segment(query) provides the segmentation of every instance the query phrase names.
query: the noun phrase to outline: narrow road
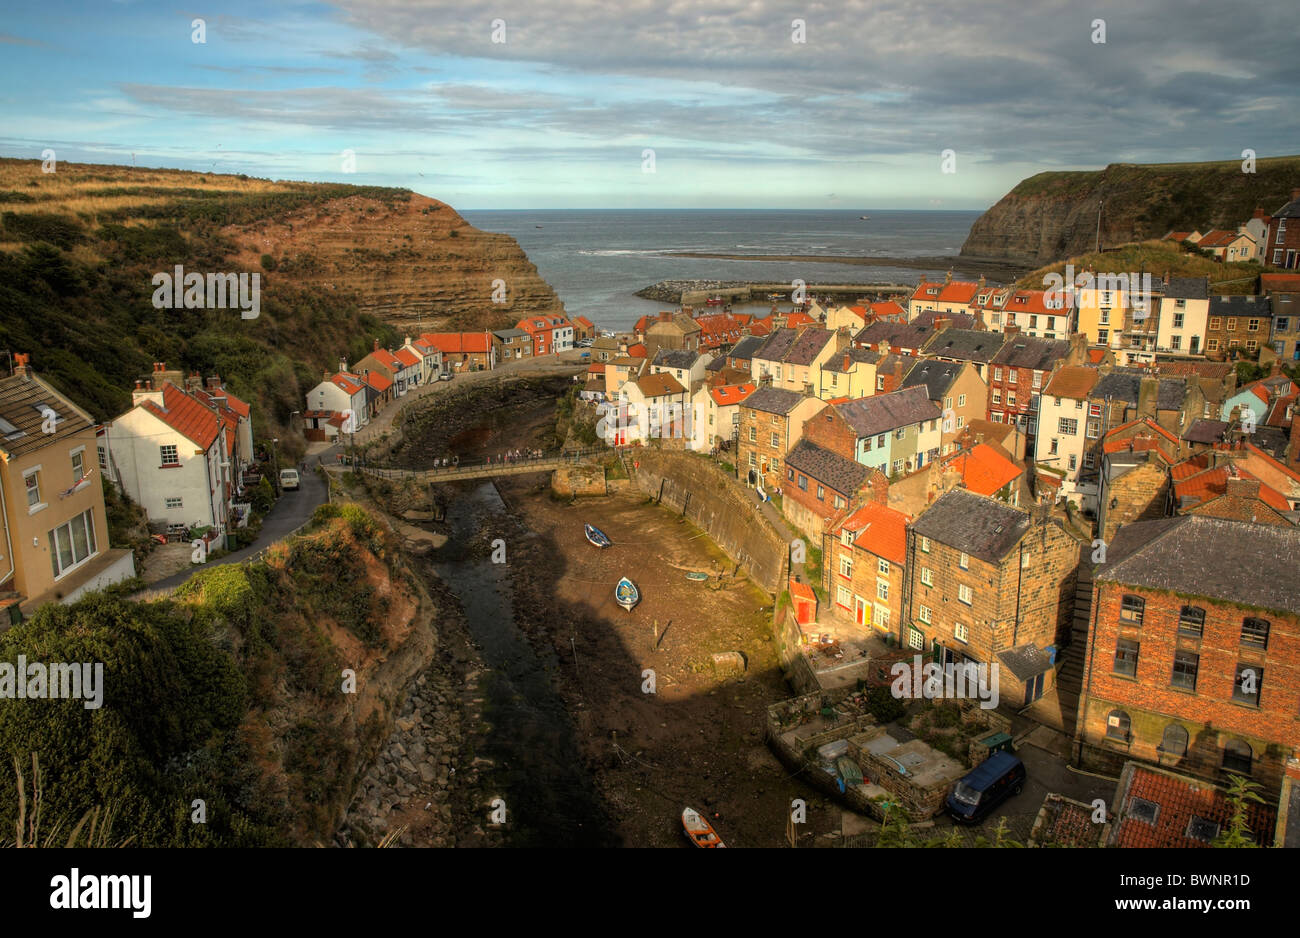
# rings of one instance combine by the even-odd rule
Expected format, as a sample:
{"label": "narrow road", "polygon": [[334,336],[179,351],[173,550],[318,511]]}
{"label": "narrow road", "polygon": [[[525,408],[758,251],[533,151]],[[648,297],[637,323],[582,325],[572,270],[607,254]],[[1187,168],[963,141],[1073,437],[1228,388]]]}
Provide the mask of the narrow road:
{"label": "narrow road", "polygon": [[[273,543],[295,532],[310,519],[316,508],[328,500],[327,486],[314,471],[317,456],[308,458],[309,471],[301,476],[301,488],[297,491],[284,492],[264,518],[260,535],[254,544],[199,565],[195,565],[180,573],[148,585],[143,592],[171,589],[180,585],[197,572],[213,566],[244,561],[257,554]],[[334,460],[335,447],[317,454],[327,462]]]}

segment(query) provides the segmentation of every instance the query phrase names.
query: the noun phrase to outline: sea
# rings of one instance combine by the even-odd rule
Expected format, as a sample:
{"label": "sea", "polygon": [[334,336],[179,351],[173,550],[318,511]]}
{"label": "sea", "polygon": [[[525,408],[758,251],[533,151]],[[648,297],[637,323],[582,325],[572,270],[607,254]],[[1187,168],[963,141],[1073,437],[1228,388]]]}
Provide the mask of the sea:
{"label": "sea", "polygon": [[555,290],[570,316],[585,315],[602,329],[628,330],[640,316],[666,308],[664,303],[636,297],[635,292],[661,280],[740,280],[788,282],[797,278],[809,283],[913,283],[945,272],[901,267],[667,257],[673,252],[896,257],[956,256],[980,211],[914,211],[862,209],[858,210],[464,210],[459,213],[477,229],[511,235]]}

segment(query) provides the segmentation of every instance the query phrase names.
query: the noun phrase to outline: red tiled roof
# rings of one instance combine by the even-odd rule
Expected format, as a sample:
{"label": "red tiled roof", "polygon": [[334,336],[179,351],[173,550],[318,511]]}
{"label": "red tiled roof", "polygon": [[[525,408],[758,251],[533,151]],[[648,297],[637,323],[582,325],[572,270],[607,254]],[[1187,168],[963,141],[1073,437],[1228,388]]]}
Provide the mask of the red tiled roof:
{"label": "red tiled roof", "polygon": [[1148,417],[1143,417],[1120,425],[1107,432],[1106,437],[1110,437],[1125,430],[1141,425],[1162,437],[1176,447],[1179,441],[1177,437],[1155,422]]}
{"label": "red tiled roof", "polygon": [[354,396],[364,392],[364,384],[361,377],[350,373],[341,372],[331,376],[330,381],[350,396]]}
{"label": "red tiled roof", "polygon": [[655,397],[682,393],[686,390],[672,375],[665,373],[657,373],[639,378],[635,383],[646,397]]}
{"label": "red tiled roof", "polygon": [[1261,282],[1261,293],[1278,292],[1300,292],[1300,274],[1262,274],[1260,278]]}
{"label": "red tiled roof", "polygon": [[226,405],[240,417],[246,419],[250,417],[251,413],[251,405],[223,389]]}
{"label": "red tiled roof", "polygon": [[[877,319],[906,319],[906,310],[895,301],[883,301],[879,302],[873,302],[870,307],[871,311]],[[855,311],[860,308],[854,307]]]}
{"label": "red tiled roof", "polygon": [[[1190,507],[1226,494],[1229,475],[1229,466],[1220,466],[1175,478],[1174,492],[1177,499],[1192,498],[1197,500],[1183,507]],[[1286,497],[1261,481],[1259,489],[1259,499],[1270,507],[1283,512],[1291,510]],[[1238,469],[1239,477],[1246,479],[1257,479],[1254,475],[1243,469]]]}
{"label": "red tiled roof", "polygon": [[637,358],[647,358],[647,346],[643,343],[636,343],[628,347],[627,352],[628,357]]}
{"label": "red tiled roof", "polygon": [[605,370],[605,363],[592,363],[587,370],[589,374],[604,374]]}
{"label": "red tiled roof", "polygon": [[395,352],[396,357],[402,365],[409,367],[418,365],[421,359],[411,348],[403,347]]}
{"label": "red tiled roof", "polygon": [[843,520],[834,530],[834,535],[838,538],[841,530],[848,529],[854,538],[854,545],[901,566],[905,563],[906,528],[909,518],[900,512],[871,500],[863,505]]}
{"label": "red tiled roof", "polygon": [[738,385],[729,385],[712,388],[709,392],[716,404],[720,406],[726,406],[740,403],[756,390],[756,385],[749,383]]}
{"label": "red tiled roof", "polygon": [[579,316],[574,319],[574,322],[588,329],[594,328],[594,323],[585,316]]}
{"label": "red tiled roof", "polygon": [[967,489],[979,495],[991,496],[1020,476],[1023,470],[987,444],[979,443],[968,452],[964,451],[953,456],[944,462],[944,466],[952,466],[957,468]]}
{"label": "red tiled roof", "polygon": [[794,312],[786,316],[786,327],[791,328],[803,325],[815,324],[818,321],[806,313],[800,312]]}
{"label": "red tiled roof", "polygon": [[1105,357],[1107,350],[1098,348],[1090,348],[1088,351],[1089,360],[1095,364],[1099,364]]}
{"label": "red tiled roof", "polygon": [[1092,391],[1100,377],[1097,369],[1076,365],[1067,365],[1062,367],[1053,375],[1042,392],[1043,395],[1078,400],[1084,399]]}
{"label": "red tiled roof", "polygon": [[367,372],[364,378],[365,382],[371,387],[377,391],[382,392],[387,390],[392,387],[393,381],[377,372]]}
{"label": "red tiled roof", "polygon": [[[1231,818],[1231,808],[1223,791],[1208,782],[1156,771],[1129,762],[1126,771],[1131,770],[1132,775],[1120,808],[1123,814],[1114,842],[1118,847],[1209,847],[1207,843],[1188,836],[1189,826],[1194,816],[1216,823],[1225,830]],[[1248,826],[1262,844],[1271,843],[1276,814],[1272,805],[1247,802]],[[1131,815],[1132,798],[1141,798],[1159,806],[1153,824]]]}
{"label": "red tiled roof", "polygon": [[487,353],[489,349],[489,334],[476,332],[463,332],[461,333],[423,333],[420,338],[445,354],[456,354]]}
{"label": "red tiled roof", "polygon": [[374,350],[370,353],[370,357],[385,367],[393,371],[400,371],[402,366],[402,362],[393,355],[389,350],[380,348]]}
{"label": "red tiled roof", "polygon": [[1235,239],[1247,236],[1234,231],[1217,229],[1207,232],[1197,243],[1197,248],[1204,248],[1225,247]]}
{"label": "red tiled roof", "polygon": [[1054,308],[1047,305],[1048,291],[1038,290],[1021,289],[1014,292],[1008,299],[1004,308],[1006,312],[1011,313],[1026,312],[1036,314],[1044,314],[1050,316],[1063,316],[1069,313],[1064,299],[1062,299],[1062,305]]}
{"label": "red tiled roof", "polygon": [[217,438],[223,423],[216,414],[196,398],[168,382],[163,388],[163,404],[161,408],[151,400],[142,401],[139,406],[206,451]]}

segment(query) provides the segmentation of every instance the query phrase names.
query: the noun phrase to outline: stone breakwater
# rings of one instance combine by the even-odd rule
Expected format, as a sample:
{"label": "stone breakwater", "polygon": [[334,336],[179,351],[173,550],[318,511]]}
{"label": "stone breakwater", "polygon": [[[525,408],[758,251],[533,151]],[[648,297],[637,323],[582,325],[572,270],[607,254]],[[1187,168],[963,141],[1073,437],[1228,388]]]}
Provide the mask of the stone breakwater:
{"label": "stone breakwater", "polygon": [[[636,292],[636,296],[668,304],[703,305],[707,299],[717,296],[736,303],[768,303],[772,294],[779,294],[778,304],[792,302],[793,285],[787,282],[733,281],[713,280],[664,280]],[[914,287],[887,283],[858,283],[846,284],[807,282],[804,287],[809,297],[834,296],[839,299],[877,298],[911,291]]]}

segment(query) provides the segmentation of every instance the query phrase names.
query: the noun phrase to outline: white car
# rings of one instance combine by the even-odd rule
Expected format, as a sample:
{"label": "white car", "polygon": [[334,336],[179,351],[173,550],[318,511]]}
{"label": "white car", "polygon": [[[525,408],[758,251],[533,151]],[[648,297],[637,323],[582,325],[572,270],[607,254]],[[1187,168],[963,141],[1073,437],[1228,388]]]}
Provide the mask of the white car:
{"label": "white car", "polygon": [[298,490],[300,487],[300,477],[297,469],[283,469],[279,475],[279,479],[282,490]]}
{"label": "white car", "polygon": [[440,381],[451,381],[453,376],[451,372],[443,372],[439,374],[438,379]]}

